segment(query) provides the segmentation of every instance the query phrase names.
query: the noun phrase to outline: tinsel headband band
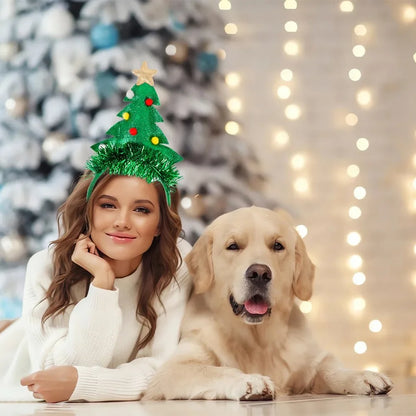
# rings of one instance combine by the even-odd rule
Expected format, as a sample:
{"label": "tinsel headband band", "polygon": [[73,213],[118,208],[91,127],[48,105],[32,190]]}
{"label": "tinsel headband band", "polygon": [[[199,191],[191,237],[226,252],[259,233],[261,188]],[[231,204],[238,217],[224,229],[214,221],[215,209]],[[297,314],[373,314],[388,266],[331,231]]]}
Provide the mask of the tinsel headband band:
{"label": "tinsel headband band", "polygon": [[168,146],[168,140],[162,131],[155,123],[164,121],[153,105],[160,105],[159,99],[154,87],[153,77],[156,71],[148,68],[145,61],[140,70],[132,71],[138,78],[136,84],[132,87],[133,97],[125,97],[124,101],[129,102],[117,115],[123,119],[113,125],[106,133],[108,138],[91,146],[95,152],[87,162],[87,168],[94,173],[94,177],[89,186],[87,193],[88,200],[99,178],[105,173],[112,175],[134,176],[144,179],[149,183],[157,181],[161,183],[165,191],[167,201],[170,206],[171,200],[170,195],[180,178],[180,174],[174,164],[182,160],[181,156]]}

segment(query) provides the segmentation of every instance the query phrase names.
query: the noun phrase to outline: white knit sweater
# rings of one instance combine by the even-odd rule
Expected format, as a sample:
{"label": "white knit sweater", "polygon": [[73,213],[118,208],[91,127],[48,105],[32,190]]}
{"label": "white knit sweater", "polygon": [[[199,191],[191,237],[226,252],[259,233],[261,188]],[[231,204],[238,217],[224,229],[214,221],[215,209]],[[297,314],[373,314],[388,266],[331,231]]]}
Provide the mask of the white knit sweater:
{"label": "white knit sweater", "polygon": [[[191,286],[191,280],[184,262],[177,273],[175,278],[163,292],[161,297],[163,307],[157,299],[153,305],[158,315],[156,332],[151,342],[139,352],[133,361],[127,362],[142,326],[136,319],[137,295],[141,266],[132,275],[115,280],[115,290],[106,290],[90,285],[88,295],[85,297],[85,284],[81,283],[73,286],[71,294],[75,304],[66,309],[64,313],[47,320],[42,328],[41,319],[47,306],[47,301],[42,301],[52,279],[52,250],[44,250],[35,254],[28,262],[24,292],[22,317],[0,334],[0,401],[33,400],[31,393],[27,392],[27,387],[20,387],[20,378],[38,370],[52,366],[67,365],[76,366],[78,373],[78,382],[70,400],[102,401],[117,400],[137,400],[146,388],[156,369],[172,354],[178,342],[180,325]],[[178,246],[183,259],[190,249],[190,245],[184,240],[179,240]]]}

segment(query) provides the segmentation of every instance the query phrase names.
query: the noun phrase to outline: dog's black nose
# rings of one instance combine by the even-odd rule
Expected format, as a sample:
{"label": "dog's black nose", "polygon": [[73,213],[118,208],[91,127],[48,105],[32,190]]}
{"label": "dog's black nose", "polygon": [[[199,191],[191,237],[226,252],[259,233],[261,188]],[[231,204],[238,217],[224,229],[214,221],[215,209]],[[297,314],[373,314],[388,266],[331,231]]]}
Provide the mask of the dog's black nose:
{"label": "dog's black nose", "polygon": [[248,280],[255,284],[259,285],[263,285],[269,282],[272,278],[272,274],[271,270],[267,265],[261,264],[252,264],[247,270],[245,276]]}

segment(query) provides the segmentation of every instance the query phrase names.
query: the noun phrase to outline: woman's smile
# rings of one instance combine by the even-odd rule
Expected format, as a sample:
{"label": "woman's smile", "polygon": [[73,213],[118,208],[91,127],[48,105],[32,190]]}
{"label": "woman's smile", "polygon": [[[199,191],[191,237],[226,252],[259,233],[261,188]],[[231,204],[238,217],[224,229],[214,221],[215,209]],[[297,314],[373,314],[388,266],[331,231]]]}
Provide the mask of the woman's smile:
{"label": "woman's smile", "polygon": [[136,238],[136,237],[131,235],[120,233],[105,233],[114,241],[112,242],[124,244],[125,243],[129,243],[133,242]]}

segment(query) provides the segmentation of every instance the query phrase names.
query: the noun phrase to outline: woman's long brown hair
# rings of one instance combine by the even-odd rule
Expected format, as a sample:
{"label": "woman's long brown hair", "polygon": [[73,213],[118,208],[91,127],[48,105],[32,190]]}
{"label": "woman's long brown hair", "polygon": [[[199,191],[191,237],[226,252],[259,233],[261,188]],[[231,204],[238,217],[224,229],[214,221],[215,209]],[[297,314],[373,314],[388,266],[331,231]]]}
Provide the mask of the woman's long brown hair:
{"label": "woman's long brown hair", "polygon": [[[85,280],[86,294],[93,275],[71,261],[75,243],[81,233],[89,237],[91,233],[92,214],[95,200],[107,183],[112,179],[112,175],[103,175],[97,183],[88,202],[86,198],[87,190],[92,179],[91,172],[86,171],[80,179],[67,199],[59,208],[57,213],[59,238],[50,244],[54,246],[53,257],[53,278],[44,298],[50,302],[42,318],[43,323],[49,318],[64,312],[67,307],[75,303],[71,296],[72,286]],[[149,343],[153,337],[156,329],[157,315],[153,306],[153,300],[160,297],[162,292],[172,280],[182,260],[177,245],[177,241],[182,229],[181,221],[178,212],[179,195],[176,189],[171,194],[171,207],[168,206],[164,189],[160,183],[154,182],[159,197],[160,215],[160,235],[154,238],[152,245],[142,258],[142,269],[139,287],[136,313],[138,320],[142,321],[147,329],[143,338],[139,336],[132,354],[131,359],[135,358],[138,351]]]}

